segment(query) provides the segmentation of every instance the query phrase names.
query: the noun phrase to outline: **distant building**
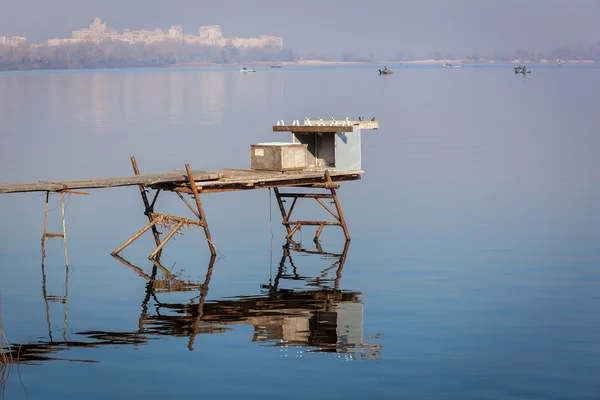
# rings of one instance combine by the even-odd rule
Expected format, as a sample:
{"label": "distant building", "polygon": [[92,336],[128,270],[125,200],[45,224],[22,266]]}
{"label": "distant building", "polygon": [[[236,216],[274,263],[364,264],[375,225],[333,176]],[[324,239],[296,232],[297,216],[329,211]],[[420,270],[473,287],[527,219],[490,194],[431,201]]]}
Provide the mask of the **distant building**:
{"label": "distant building", "polygon": [[199,30],[200,38],[203,39],[219,39],[223,37],[222,32],[222,31],[219,25],[212,25],[208,26],[201,26]]}
{"label": "distant building", "polygon": [[99,42],[109,38],[109,32],[106,24],[99,18],[95,18],[93,22],[89,25],[88,29],[82,29],[76,30],[72,32],[72,38],[75,39],[85,40]]}
{"label": "distant building", "polygon": [[74,39],[70,38],[66,39],[61,39],[53,38],[55,39],[50,39],[47,41],[47,45],[50,46],[56,46],[64,44],[70,44],[82,42],[85,40],[81,39]]}
{"label": "distant building", "polygon": [[280,49],[283,48],[283,38],[278,36],[274,36],[262,35],[260,37],[264,46],[271,47],[275,47]]}
{"label": "distant building", "polygon": [[110,37],[110,39],[123,41],[129,43],[151,43],[159,41],[163,41],[168,37],[162,29],[148,30],[143,29],[143,30],[134,31],[126,29],[122,35],[115,35]]}
{"label": "distant building", "polygon": [[168,40],[179,40],[189,44],[195,44],[220,47],[231,46],[241,48],[264,47],[272,47],[281,49],[283,46],[283,38],[276,36],[262,35],[257,38],[225,38],[219,25],[200,26],[198,36],[185,34],[184,35],[182,26],[171,26],[167,32],[161,29],[149,30],[144,29],[140,30],[125,29],[122,34],[114,29],[109,29],[106,23],[99,18],[95,18],[93,22],[86,28],[72,31],[72,37],[67,39],[51,39],[47,41],[48,46],[53,46],[70,43],[77,43],[85,41],[90,41],[98,43],[105,40],[112,40],[119,41],[131,44],[138,43],[144,43],[148,44]]}
{"label": "distant building", "polygon": [[230,40],[231,46],[240,48],[257,47],[263,47],[263,44],[262,39],[258,38],[233,38],[231,39]]}
{"label": "distant building", "polygon": [[168,37],[172,39],[183,39],[183,28],[180,26],[171,26],[171,27],[168,32]]}
{"label": "distant building", "polygon": [[23,44],[27,42],[27,38],[26,37],[18,36],[11,36],[7,37],[0,37],[0,45],[3,45],[11,47],[17,47],[21,44]]}
{"label": "distant building", "polygon": [[283,41],[281,37],[264,35],[262,35],[258,38],[233,38],[228,40],[230,41],[229,45],[240,48],[263,47],[272,47],[280,49],[283,47]]}

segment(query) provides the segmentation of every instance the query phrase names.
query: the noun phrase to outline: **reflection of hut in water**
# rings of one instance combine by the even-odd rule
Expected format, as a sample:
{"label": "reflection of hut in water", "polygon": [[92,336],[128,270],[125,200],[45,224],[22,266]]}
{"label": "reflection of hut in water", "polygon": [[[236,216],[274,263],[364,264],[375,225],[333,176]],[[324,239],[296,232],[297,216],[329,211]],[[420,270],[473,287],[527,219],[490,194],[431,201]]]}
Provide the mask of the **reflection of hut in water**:
{"label": "reflection of hut in water", "polygon": [[339,345],[343,348],[350,346],[360,346],[362,338],[362,304],[359,300],[360,294],[355,292],[339,292],[323,289],[302,291],[284,290],[264,295],[241,297],[236,299],[205,302],[201,318],[197,323],[199,312],[197,305],[181,304],[157,304],[156,315],[149,315],[143,320],[144,332],[150,334],[176,336],[189,336],[194,330],[194,324],[198,323],[197,333],[217,333],[229,330],[231,326],[243,324],[255,326],[252,341],[263,342],[277,342],[292,345],[331,347],[335,352]]}
{"label": "reflection of hut in water", "polygon": [[[348,358],[377,359],[379,355],[379,345],[363,343],[363,307],[360,292],[339,290],[339,283],[348,248],[348,243],[341,254],[325,253],[321,251],[306,251],[298,247],[294,249],[284,245],[282,258],[276,276],[256,295],[217,300],[206,301],[215,258],[211,258],[205,282],[201,284],[179,281],[165,269],[162,274],[165,279],[158,280],[158,271],[165,267],[155,260],[151,275],[147,275],[139,268],[119,257],[120,261],[148,280],[137,331],[130,332],[88,331],[76,333],[80,341],[48,341],[12,346],[11,350],[18,355],[20,362],[54,359],[53,354],[74,347],[96,347],[107,345],[141,344],[160,336],[189,337],[188,348],[193,351],[195,338],[199,334],[223,333],[238,325],[251,325],[255,328],[251,341],[274,346],[297,346],[308,347],[307,351],[345,353]],[[293,250],[329,256],[336,261],[324,270],[317,279],[299,276],[291,255]],[[164,303],[158,299],[161,293],[173,291],[195,291],[201,294],[186,304]],[[280,287],[284,280],[304,281],[301,289],[285,289]],[[327,274],[335,269],[335,277],[329,278]],[[293,273],[288,273],[288,263]]]}

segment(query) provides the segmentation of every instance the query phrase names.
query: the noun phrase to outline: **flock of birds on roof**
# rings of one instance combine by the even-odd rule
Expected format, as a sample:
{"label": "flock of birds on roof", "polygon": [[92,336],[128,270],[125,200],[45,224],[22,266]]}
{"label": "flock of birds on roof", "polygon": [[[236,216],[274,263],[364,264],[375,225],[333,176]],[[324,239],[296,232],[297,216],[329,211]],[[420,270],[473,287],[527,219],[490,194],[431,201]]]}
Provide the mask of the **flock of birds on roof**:
{"label": "flock of birds on roof", "polygon": [[[346,117],[345,120],[337,120],[332,116],[331,120],[326,121],[325,122],[323,118],[319,118],[316,124],[318,126],[338,126],[338,123],[341,123],[341,126],[350,126],[352,121],[349,120],[349,117]],[[303,122],[303,126],[312,126],[313,124],[310,118],[306,117]],[[277,126],[286,126],[285,122],[282,120],[277,120]],[[294,120],[291,126],[300,126],[300,120]],[[358,117],[358,121],[365,121],[363,117]],[[375,116],[370,119],[371,123],[375,121]]]}

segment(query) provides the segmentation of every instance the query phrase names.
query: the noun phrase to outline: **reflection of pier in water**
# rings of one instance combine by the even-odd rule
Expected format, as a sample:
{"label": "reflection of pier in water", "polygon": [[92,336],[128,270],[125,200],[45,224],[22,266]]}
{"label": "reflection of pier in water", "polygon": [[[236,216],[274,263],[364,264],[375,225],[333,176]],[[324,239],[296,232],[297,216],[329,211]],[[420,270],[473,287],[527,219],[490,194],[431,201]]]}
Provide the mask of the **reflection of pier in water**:
{"label": "reflection of pier in water", "polygon": [[[349,246],[347,241],[342,253],[325,253],[318,244],[315,251],[303,249],[297,243],[289,242],[283,248],[281,260],[275,277],[262,286],[259,294],[219,300],[206,300],[216,257],[211,257],[204,283],[195,283],[178,278],[154,259],[150,275],[119,256],[114,257],[147,281],[137,330],[129,332],[88,331],[76,333],[82,341],[53,341],[51,334],[49,341],[11,346],[14,357],[22,362],[56,359],[53,354],[70,348],[97,347],[108,345],[142,344],[162,336],[188,337],[188,349],[193,350],[198,334],[213,334],[226,332],[238,325],[252,325],[255,329],[251,340],[269,346],[289,346],[306,348],[304,352],[324,352],[335,353],[348,359],[379,359],[379,345],[363,342],[363,306],[360,292],[339,290],[340,281]],[[317,256],[334,262],[315,277],[301,276],[292,258],[293,251]],[[198,292],[187,304],[161,302],[159,295],[172,292]],[[302,280],[302,288],[282,289],[283,282],[291,279],[296,286]]]}

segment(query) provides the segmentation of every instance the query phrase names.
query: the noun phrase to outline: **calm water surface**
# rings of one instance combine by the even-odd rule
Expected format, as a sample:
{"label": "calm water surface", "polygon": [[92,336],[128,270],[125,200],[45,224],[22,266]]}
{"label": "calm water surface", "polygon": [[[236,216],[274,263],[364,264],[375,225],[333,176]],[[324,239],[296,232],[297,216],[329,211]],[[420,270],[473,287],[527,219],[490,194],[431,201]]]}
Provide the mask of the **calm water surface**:
{"label": "calm water surface", "polygon": [[[244,75],[232,69],[130,70],[0,74],[0,183],[130,175],[130,156],[135,155],[142,172],[155,173],[181,169],[189,162],[193,169],[248,168],[250,143],[290,140],[286,134],[273,133],[271,127],[279,119],[375,117],[382,122],[380,131],[363,131],[363,180],[342,184],[339,194],[353,241],[345,248],[341,229],[325,229],[319,250],[312,241],[313,231],[305,227],[301,247],[287,249],[278,209],[268,190],[206,195],[202,199],[219,256],[212,261],[201,231],[192,228],[168,244],[158,267],[146,259],[154,245],[149,233],[115,258],[109,254],[147,222],[137,187],[90,191],[90,196],[71,195],[65,204],[70,267],[66,271],[61,240],[48,241],[45,265],[41,268],[40,242],[45,196],[36,193],[0,195],[0,282],[2,328],[20,362],[3,389],[7,398],[53,399],[160,398],[325,398],[600,399],[600,133],[600,69],[537,67],[529,77],[515,76],[510,67],[445,69],[440,67],[396,67],[393,76],[378,77],[376,68],[287,68]],[[159,196],[157,210],[181,215],[187,211],[174,195]],[[60,232],[60,203],[57,196],[50,196],[49,231]],[[322,216],[317,203],[299,204],[298,215],[313,219]]]}

